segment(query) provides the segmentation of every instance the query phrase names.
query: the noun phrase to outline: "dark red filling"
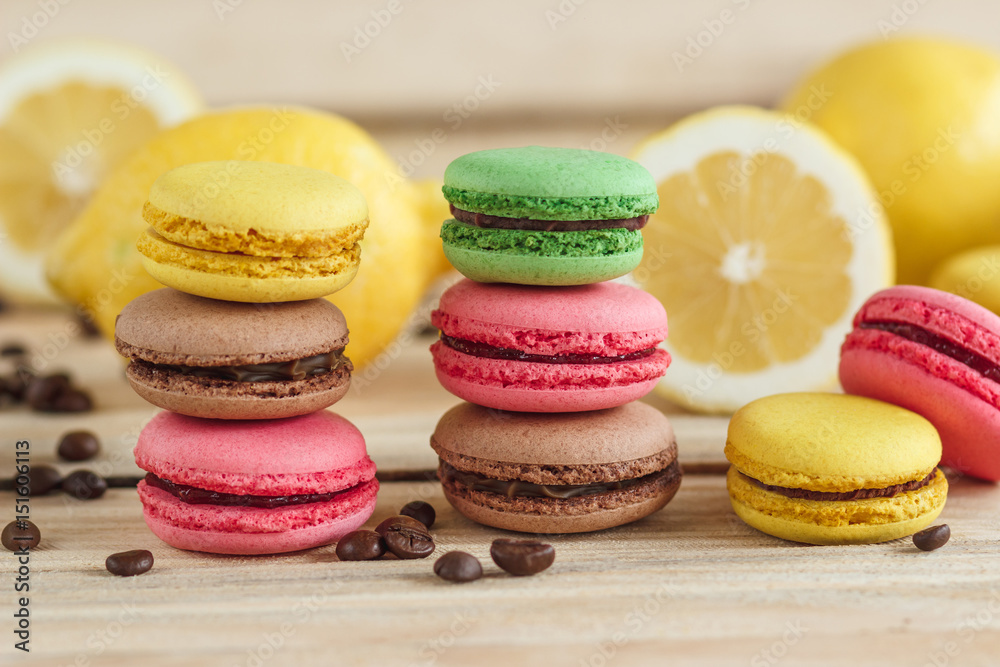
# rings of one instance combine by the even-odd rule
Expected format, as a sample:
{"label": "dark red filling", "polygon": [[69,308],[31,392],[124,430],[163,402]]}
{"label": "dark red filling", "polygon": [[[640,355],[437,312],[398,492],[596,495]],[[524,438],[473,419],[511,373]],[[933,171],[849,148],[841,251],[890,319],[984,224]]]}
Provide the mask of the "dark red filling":
{"label": "dark red filling", "polygon": [[844,492],[824,492],[769,485],[748,476],[744,475],[749,481],[764,489],[791,498],[819,501],[849,501],[875,498],[890,497],[927,486],[935,477],[937,471],[936,467],[923,479],[903,483],[882,488],[865,488]]}
{"label": "dark red filling", "polygon": [[642,229],[648,221],[648,215],[625,219],[585,220],[538,220],[527,218],[513,218],[490,215],[462,210],[450,205],[451,213],[457,220],[480,227],[500,229],[527,230],[555,232],[582,231],[619,228],[634,231]]}
{"label": "dark red filling", "polygon": [[205,504],[235,507],[250,507],[272,509],[289,506],[328,501],[352,489],[346,489],[329,493],[276,496],[246,495],[223,493],[175,483],[161,478],[152,473],[147,473],[144,480],[147,484],[171,494],[183,502],[190,504]]}
{"label": "dark red filling", "polygon": [[928,347],[957,361],[973,369],[987,378],[996,382],[1000,382],[1000,365],[975,352],[965,348],[944,337],[912,324],[882,321],[861,322],[858,328],[883,330],[911,341]]}
{"label": "dark red filling", "polygon": [[541,355],[531,354],[515,349],[498,347],[464,339],[455,338],[442,334],[440,339],[446,346],[468,355],[493,359],[510,360],[554,364],[603,364],[637,360],[651,355],[656,351],[655,347],[617,356],[600,356],[588,354],[579,354]]}

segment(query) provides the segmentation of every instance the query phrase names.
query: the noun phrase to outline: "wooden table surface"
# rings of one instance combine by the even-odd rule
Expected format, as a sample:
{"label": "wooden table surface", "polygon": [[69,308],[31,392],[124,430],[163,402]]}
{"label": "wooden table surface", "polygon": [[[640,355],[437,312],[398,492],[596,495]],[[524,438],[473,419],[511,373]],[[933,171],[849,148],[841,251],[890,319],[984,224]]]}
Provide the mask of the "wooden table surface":
{"label": "wooden table surface", "polygon": [[[942,520],[952,525],[952,541],[932,554],[917,551],[907,539],[871,546],[813,547],[785,542],[751,530],[732,514],[725,490],[723,449],[727,419],[689,415],[652,397],[651,403],[672,414],[687,475],[677,495],[664,511],[634,524],[590,535],[550,536],[558,555],[553,568],[533,578],[514,578],[501,573],[488,558],[489,543],[504,532],[475,525],[450,509],[435,482],[384,482],[371,526],[413,499],[426,499],[438,509],[437,550],[465,549],[483,560],[486,577],[465,586],[446,583],[432,575],[433,560],[338,563],[332,547],[273,557],[224,557],[178,551],[161,543],[146,529],[134,489],[112,489],[101,499],[84,502],[59,494],[30,500],[31,517],[43,532],[43,543],[30,554],[31,653],[13,650],[14,558],[0,556],[0,664],[273,666],[284,665],[726,665],[994,665],[1000,662],[1000,488],[970,480],[955,480]],[[139,475],[130,455],[138,430],[156,411],[130,392],[114,350],[105,341],[76,337],[60,341],[66,320],[60,314],[17,311],[0,314],[0,343],[19,341],[38,351],[49,342],[58,350],[46,370],[67,370],[94,395],[99,409],[83,415],[38,415],[19,407],[0,411],[0,478],[12,475],[14,441],[31,440],[31,464],[55,464],[65,472],[85,466],[106,474]],[[426,471],[436,466],[427,440],[439,415],[457,401],[435,384],[425,338],[418,338],[380,372],[369,374],[336,409],[358,424],[382,473]],[[100,459],[82,464],[59,463],[53,450],[60,433],[77,428],[92,429],[105,446]],[[114,551],[149,548],[157,558],[153,571],[136,578],[116,578],[104,571],[104,558]],[[13,493],[2,492],[0,518],[13,514]]]}

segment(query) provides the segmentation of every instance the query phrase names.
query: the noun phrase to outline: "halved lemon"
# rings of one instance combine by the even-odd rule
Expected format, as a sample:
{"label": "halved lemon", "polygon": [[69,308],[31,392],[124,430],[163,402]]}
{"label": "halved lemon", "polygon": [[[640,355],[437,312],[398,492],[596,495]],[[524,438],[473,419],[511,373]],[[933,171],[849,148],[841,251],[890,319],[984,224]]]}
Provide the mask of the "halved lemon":
{"label": "halved lemon", "polygon": [[140,50],[111,43],[77,40],[47,44],[30,49],[0,65],[0,292],[26,302],[55,300],[43,277],[42,259],[55,236],[80,212],[104,176],[161,129],[179,123],[199,111],[202,105],[199,94],[185,76],[160,58]]}
{"label": "halved lemon", "polygon": [[667,346],[674,360],[657,389],[661,394],[694,410],[715,412],[732,411],[757,398],[776,393],[834,387],[841,341],[850,329],[852,315],[870,294],[891,284],[894,273],[894,257],[888,224],[871,184],[855,160],[815,128],[786,115],[750,107],[722,107],[692,116],[642,143],[633,157],[650,171],[658,184],[660,207],[644,230],[644,260],[632,277],[665,305],[671,325]]}

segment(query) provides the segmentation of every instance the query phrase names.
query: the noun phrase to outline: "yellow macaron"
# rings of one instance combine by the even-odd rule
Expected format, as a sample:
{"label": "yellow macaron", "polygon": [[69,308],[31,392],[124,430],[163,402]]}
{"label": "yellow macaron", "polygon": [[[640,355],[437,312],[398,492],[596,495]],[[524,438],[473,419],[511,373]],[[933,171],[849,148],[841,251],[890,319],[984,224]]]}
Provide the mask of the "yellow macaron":
{"label": "yellow macaron", "polygon": [[876,543],[911,535],[929,525],[942,512],[949,486],[942,472],[936,467],[941,457],[941,439],[928,420],[905,409],[864,397],[819,393],[778,394],[753,401],[736,412],[730,422],[725,452],[732,465],[726,481],[735,514],[756,529],[783,539],[814,544]]}
{"label": "yellow macaron", "polygon": [[164,173],[152,186],[142,214],[151,227],[136,242],[146,271],[162,284],[198,296],[240,302],[279,302],[325,297],[345,287],[356,275],[360,259],[360,243],[368,224],[368,207],[362,194],[352,184],[329,173],[305,167],[265,162],[221,161],[188,164]]}

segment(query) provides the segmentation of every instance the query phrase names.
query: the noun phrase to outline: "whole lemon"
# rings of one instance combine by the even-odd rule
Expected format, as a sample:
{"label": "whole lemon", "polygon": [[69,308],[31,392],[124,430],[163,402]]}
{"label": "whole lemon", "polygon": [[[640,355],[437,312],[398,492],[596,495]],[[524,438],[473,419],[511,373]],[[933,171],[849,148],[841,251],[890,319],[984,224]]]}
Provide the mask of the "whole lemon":
{"label": "whole lemon", "polygon": [[945,257],[972,246],[1000,241],[1000,59],[992,52],[965,44],[927,38],[907,38],[871,44],[847,52],[807,76],[785,99],[781,106],[801,119],[814,122],[859,159],[873,181],[893,227],[898,263],[898,283],[926,283],[931,269]]}
{"label": "whole lemon", "polygon": [[367,198],[371,222],[362,244],[362,261],[356,278],[348,287],[329,298],[344,311],[350,330],[349,355],[358,367],[370,360],[395,337],[434,276],[440,271],[439,242],[429,230],[441,225],[443,204],[433,205],[428,186],[417,187],[400,176],[396,165],[370,135],[353,123],[335,115],[303,109],[254,108],[206,114],[160,134],[135,153],[104,181],[83,212],[58,239],[47,258],[47,275],[56,292],[75,304],[82,315],[92,319],[107,336],[113,335],[115,317],[131,299],[162,286],[144,272],[134,243],[147,225],[140,214],[151,185],[163,172],[188,163],[215,160],[259,160],[300,165],[329,171],[353,183]]}

